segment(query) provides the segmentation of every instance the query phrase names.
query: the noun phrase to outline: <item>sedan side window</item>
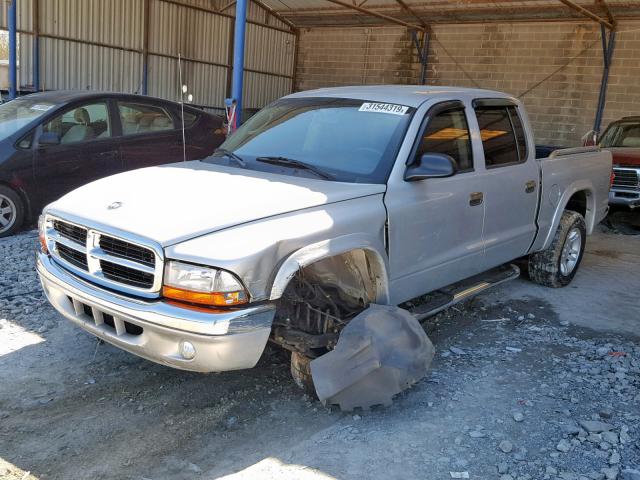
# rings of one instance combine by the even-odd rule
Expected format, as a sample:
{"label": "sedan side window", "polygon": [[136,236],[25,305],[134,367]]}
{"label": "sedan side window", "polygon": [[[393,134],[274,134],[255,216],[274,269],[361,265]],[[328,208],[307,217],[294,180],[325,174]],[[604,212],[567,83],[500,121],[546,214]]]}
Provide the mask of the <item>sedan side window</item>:
{"label": "sedan side window", "polygon": [[107,107],[105,103],[96,103],[94,104],[84,105],[68,111],[45,124],[43,127],[43,133],[55,133],[60,139],[60,144],[65,144],[81,142],[101,138],[109,138],[111,135],[111,129]]}
{"label": "sedan side window", "polygon": [[425,153],[440,153],[450,155],[456,162],[458,172],[473,171],[473,165],[472,150],[469,129],[465,114],[463,108],[444,111],[438,114],[430,120],[424,133],[420,147],[417,153],[419,159]]}
{"label": "sedan side window", "polygon": [[122,124],[123,135],[132,135],[157,131],[174,130],[174,123],[169,113],[163,108],[157,106],[128,102],[118,102],[118,107]]}

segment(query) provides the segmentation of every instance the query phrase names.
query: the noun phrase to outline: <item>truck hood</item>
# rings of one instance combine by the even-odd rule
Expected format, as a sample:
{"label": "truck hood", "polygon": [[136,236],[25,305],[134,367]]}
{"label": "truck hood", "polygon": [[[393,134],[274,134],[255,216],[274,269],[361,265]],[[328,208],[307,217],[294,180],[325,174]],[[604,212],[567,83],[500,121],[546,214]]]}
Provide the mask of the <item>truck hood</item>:
{"label": "truck hood", "polygon": [[613,160],[613,164],[619,166],[640,166],[640,148],[630,147],[614,147],[605,149],[612,153]]}
{"label": "truck hood", "polygon": [[46,211],[100,229],[129,232],[167,246],[208,233],[275,215],[385,192],[385,185],[343,183],[254,171],[193,161],[134,170],[98,180],[73,191],[47,207]]}

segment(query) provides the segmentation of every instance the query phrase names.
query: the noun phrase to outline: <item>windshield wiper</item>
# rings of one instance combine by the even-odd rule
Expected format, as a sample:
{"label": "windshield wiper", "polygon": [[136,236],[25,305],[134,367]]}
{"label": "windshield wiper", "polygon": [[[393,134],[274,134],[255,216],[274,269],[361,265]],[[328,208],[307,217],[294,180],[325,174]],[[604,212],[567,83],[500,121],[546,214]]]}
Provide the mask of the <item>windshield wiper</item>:
{"label": "windshield wiper", "polygon": [[257,157],[255,161],[276,165],[294,168],[304,169],[314,173],[318,176],[327,180],[334,180],[334,176],[322,170],[315,166],[302,161],[280,156],[264,156],[262,157]]}
{"label": "windshield wiper", "polygon": [[213,157],[226,157],[231,159],[238,163],[242,168],[246,168],[247,165],[245,160],[243,158],[231,151],[223,148],[219,148],[215,150]]}

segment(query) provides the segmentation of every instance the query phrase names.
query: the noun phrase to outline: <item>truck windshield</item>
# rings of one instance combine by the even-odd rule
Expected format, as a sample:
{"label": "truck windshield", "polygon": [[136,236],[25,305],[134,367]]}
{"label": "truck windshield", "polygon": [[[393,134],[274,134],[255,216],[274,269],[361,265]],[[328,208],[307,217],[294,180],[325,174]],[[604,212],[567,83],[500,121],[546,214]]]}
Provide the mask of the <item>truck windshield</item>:
{"label": "truck windshield", "polygon": [[600,147],[631,147],[640,148],[640,122],[622,122],[613,125],[608,128],[603,135],[600,141]]}
{"label": "truck windshield", "polygon": [[32,121],[46,114],[55,105],[41,100],[25,97],[13,100],[4,104],[0,105],[0,141],[10,136]]}
{"label": "truck windshield", "polygon": [[[360,183],[384,183],[393,163],[414,109],[408,106],[335,98],[292,98],[279,100],[263,109],[253,116],[225,141],[220,150],[221,154],[210,157],[207,161],[224,162],[235,167],[278,172]],[[229,152],[242,159],[244,165],[229,158]]]}

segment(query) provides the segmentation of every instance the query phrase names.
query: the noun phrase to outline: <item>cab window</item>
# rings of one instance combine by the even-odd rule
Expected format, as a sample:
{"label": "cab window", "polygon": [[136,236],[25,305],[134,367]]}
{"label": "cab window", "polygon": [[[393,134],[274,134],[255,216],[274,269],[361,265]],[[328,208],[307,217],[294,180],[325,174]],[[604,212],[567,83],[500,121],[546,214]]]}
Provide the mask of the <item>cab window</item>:
{"label": "cab window", "polygon": [[419,148],[417,154],[419,159],[424,153],[442,153],[450,156],[456,161],[458,172],[473,171],[473,164],[472,151],[469,128],[463,107],[445,111],[438,114],[432,118],[426,128]]}
{"label": "cab window", "polygon": [[106,103],[95,103],[81,106],[67,111],[61,115],[46,123],[43,127],[43,133],[51,132],[57,134],[60,139],[60,144],[66,144],[75,143],[102,138],[109,138],[111,135],[111,127]]}
{"label": "cab window", "polygon": [[491,106],[479,107],[475,109],[482,141],[485,159],[485,164],[487,168],[498,167],[522,162],[521,161],[516,140],[516,137],[509,113],[508,108],[504,106],[495,107]]}

